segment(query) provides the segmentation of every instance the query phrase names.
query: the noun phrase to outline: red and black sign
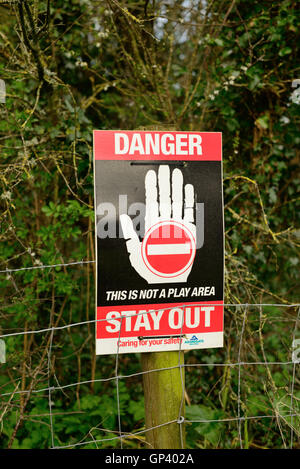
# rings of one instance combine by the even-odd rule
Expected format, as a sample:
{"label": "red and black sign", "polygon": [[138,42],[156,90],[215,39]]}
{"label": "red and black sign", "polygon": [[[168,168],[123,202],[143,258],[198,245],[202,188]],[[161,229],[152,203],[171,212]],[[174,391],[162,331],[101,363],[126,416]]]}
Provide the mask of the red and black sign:
{"label": "red and black sign", "polygon": [[160,132],[94,131],[96,233],[97,247],[97,321],[96,334],[97,354],[121,353],[184,349],[219,347],[223,345],[223,279],[224,257],[223,236],[222,157],[220,133],[190,132]]}

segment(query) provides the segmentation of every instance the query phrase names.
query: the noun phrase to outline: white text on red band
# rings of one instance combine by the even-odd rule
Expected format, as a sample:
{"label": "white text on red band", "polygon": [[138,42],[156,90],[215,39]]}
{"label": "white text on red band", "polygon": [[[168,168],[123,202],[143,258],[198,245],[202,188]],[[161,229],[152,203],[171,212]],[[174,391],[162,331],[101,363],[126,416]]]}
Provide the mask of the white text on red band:
{"label": "white text on red band", "polygon": [[186,155],[195,156],[202,155],[202,139],[201,135],[191,133],[187,134],[155,133],[144,133],[143,138],[140,133],[135,133],[129,134],[116,132],[114,135],[115,151],[115,155],[128,155],[132,156],[145,155],[159,155],[163,156],[176,155]]}
{"label": "white text on red band", "polygon": [[170,329],[177,330],[184,326],[190,329],[194,329],[198,327],[203,320],[202,315],[204,315],[204,328],[210,328],[211,324],[211,312],[215,311],[215,307],[211,306],[191,307],[182,308],[176,307],[166,311],[163,308],[158,311],[135,310],[123,311],[110,311],[106,316],[107,323],[106,330],[109,333],[115,333],[120,331],[121,323],[124,319],[125,331],[129,332],[152,331],[158,331],[160,328],[160,322],[164,314],[167,314],[168,318],[168,325]]}

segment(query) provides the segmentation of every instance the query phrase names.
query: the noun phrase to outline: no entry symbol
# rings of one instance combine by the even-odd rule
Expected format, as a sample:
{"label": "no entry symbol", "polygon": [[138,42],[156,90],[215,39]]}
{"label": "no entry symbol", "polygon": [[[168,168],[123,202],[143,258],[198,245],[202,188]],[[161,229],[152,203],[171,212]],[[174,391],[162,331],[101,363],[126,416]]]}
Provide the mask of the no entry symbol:
{"label": "no entry symbol", "polygon": [[196,245],[194,237],[188,228],[183,224],[179,222],[170,220],[158,223],[150,228],[143,239],[142,246],[142,257],[145,264],[150,271],[163,278],[170,278],[177,277],[188,269],[193,263],[196,251]]}

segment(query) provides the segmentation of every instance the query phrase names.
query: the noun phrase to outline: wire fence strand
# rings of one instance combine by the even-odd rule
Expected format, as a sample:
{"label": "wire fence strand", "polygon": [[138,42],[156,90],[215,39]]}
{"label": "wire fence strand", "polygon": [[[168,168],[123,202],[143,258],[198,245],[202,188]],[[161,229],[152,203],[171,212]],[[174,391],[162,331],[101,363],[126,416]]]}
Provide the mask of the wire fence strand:
{"label": "wire fence strand", "polygon": [[[294,448],[294,438],[295,434],[294,419],[300,416],[295,410],[295,387],[297,366],[299,362],[292,359],[284,361],[276,360],[262,360],[250,361],[242,360],[242,354],[248,314],[251,308],[275,307],[280,308],[298,308],[297,317],[288,319],[294,323],[292,338],[294,343],[298,329],[300,314],[300,303],[251,303],[229,303],[224,305],[225,308],[233,308],[237,311],[243,311],[241,328],[239,335],[237,361],[193,363],[181,364],[181,341],[178,342],[178,365],[126,374],[121,374],[119,370],[120,349],[119,345],[121,337],[123,315],[121,319],[114,372],[113,376],[76,381],[66,384],[60,385],[57,380],[58,385],[51,385],[51,377],[53,373],[52,359],[54,334],[58,331],[69,330],[75,327],[82,327],[106,320],[107,319],[94,319],[54,326],[52,316],[49,327],[32,330],[25,329],[20,331],[1,333],[0,339],[4,339],[35,334],[50,334],[47,356],[47,386],[39,388],[19,389],[22,378],[15,380],[15,387],[13,391],[0,393],[0,398],[9,398],[9,405],[13,402],[15,397],[22,395],[30,397],[39,394],[47,394],[48,398],[50,437],[52,449],[61,449],[74,448],[92,444],[97,447],[98,444],[119,441],[121,450],[125,440],[129,438],[135,438],[157,428],[177,423],[180,431],[181,448],[185,448],[183,434],[184,424],[228,424],[236,422],[238,426],[238,434],[239,446],[243,449],[242,422],[271,419],[290,423],[290,448]],[[115,436],[110,437],[86,439],[66,445],[59,445],[55,436],[55,423],[52,400],[53,393],[92,384],[115,382],[116,386],[116,400],[118,429]],[[162,423],[153,427],[131,432],[123,432],[121,415],[122,409],[119,384],[120,380],[124,380],[141,377],[146,373],[154,373],[179,368],[181,381],[182,395],[177,419]],[[237,368],[237,416],[214,419],[189,419],[182,416],[185,399],[185,392],[184,371],[204,367],[216,368],[220,367]],[[271,414],[253,415],[242,415],[242,368],[252,366],[268,366],[292,367],[290,389],[290,399],[289,412],[281,412],[277,410]],[[81,260],[72,262],[49,265],[42,265],[13,269],[0,270],[0,273],[10,275],[16,272],[38,269],[43,269],[90,264],[96,262],[91,260]],[[206,305],[202,301],[188,306]],[[183,316],[182,314],[181,335],[183,330]],[[144,315],[150,313],[146,311],[138,314]],[[104,431],[111,433],[113,431],[104,429]],[[210,301],[209,306],[214,305]],[[187,306],[181,303],[182,307]],[[151,312],[160,310],[151,310]]]}

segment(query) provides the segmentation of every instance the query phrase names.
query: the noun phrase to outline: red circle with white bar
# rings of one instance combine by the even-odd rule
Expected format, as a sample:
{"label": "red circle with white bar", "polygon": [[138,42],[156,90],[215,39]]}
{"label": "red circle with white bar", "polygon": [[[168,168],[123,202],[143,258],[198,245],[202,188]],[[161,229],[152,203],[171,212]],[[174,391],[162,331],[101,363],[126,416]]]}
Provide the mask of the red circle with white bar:
{"label": "red circle with white bar", "polygon": [[193,263],[196,251],[196,245],[194,236],[188,228],[183,223],[171,220],[157,223],[149,229],[144,238],[142,244],[142,257],[145,264],[152,273],[164,278],[171,278],[179,276],[187,270]]}

